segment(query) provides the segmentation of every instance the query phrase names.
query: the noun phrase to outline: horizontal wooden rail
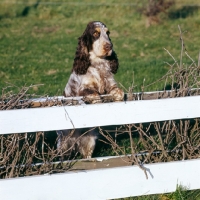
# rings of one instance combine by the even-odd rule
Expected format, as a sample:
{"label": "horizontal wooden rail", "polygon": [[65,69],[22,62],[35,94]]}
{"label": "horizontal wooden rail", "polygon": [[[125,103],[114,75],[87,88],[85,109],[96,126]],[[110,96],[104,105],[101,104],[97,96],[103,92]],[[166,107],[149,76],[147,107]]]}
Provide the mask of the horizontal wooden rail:
{"label": "horizontal wooden rail", "polygon": [[181,161],[151,164],[145,165],[149,178],[147,181],[142,170],[137,166],[118,167],[116,168],[69,172],[58,174],[29,177],[19,178],[0,180],[0,189],[1,199],[27,199],[31,200],[40,199],[46,199],[50,200],[59,199],[63,199],[78,200],[82,199],[93,200],[99,200],[119,198],[144,195],[174,192],[178,184],[186,187],[191,190],[194,189],[198,189],[200,185],[200,172],[199,168],[200,164],[200,159],[195,160]]}
{"label": "horizontal wooden rail", "polygon": [[55,130],[66,129],[101,126],[126,124],[159,121],[180,119],[195,118],[200,117],[200,96],[194,96],[188,97],[173,98],[154,100],[128,101],[124,102],[106,103],[85,105],[69,106],[62,106],[39,108],[34,108],[14,110],[10,110],[0,111],[0,134],[31,132]]}

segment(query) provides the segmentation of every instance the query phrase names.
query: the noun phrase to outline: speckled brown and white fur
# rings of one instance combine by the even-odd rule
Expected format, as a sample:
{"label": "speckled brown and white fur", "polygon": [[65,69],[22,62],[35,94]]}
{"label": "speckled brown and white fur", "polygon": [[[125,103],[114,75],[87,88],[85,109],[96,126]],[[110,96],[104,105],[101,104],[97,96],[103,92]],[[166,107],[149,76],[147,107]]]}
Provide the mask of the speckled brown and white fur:
{"label": "speckled brown and white fur", "polygon": [[[111,94],[114,101],[122,101],[124,96],[124,92],[118,87],[113,75],[117,72],[119,63],[116,53],[113,49],[113,45],[109,36],[109,31],[105,24],[101,22],[94,21],[89,23],[81,37],[79,37],[78,45],[75,56],[72,72],[64,90],[64,96],[69,97],[80,96],[84,96],[91,103],[98,103],[102,101],[100,95],[107,94]],[[69,142],[67,143],[65,138],[70,134],[71,130],[64,130],[58,133],[60,139],[58,143],[58,148],[66,149],[72,141],[75,141],[76,150],[77,150],[86,158],[91,157],[95,146],[96,140],[98,136],[98,132],[93,130],[82,136],[83,133],[82,128],[74,132],[71,137],[71,141],[68,139]],[[79,138],[79,141],[76,139]]]}
{"label": "speckled brown and white fur", "polygon": [[57,131],[58,136],[58,140],[57,147],[59,152],[60,150],[61,156],[63,152],[63,154],[69,157],[71,156],[73,152],[79,152],[83,157],[84,158],[91,158],[94,150],[99,133],[95,130],[90,131],[86,129],[77,129],[75,130],[63,130]]}

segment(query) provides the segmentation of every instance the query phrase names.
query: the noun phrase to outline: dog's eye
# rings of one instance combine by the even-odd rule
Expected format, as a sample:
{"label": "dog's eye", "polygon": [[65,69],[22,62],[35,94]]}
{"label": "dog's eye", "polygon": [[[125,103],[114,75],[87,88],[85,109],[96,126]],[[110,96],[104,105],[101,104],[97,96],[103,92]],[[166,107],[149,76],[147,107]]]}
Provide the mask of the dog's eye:
{"label": "dog's eye", "polygon": [[101,34],[97,31],[96,30],[93,34],[94,37],[99,37],[100,35]]}

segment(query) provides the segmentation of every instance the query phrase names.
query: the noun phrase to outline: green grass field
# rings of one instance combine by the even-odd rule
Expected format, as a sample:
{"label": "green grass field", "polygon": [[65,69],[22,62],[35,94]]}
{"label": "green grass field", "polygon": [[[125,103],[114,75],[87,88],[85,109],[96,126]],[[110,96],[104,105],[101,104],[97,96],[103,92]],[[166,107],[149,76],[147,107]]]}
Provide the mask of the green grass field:
{"label": "green grass field", "polygon": [[[167,54],[164,48],[168,49],[178,61],[180,53],[180,46],[178,24],[185,32],[184,37],[187,50],[193,59],[197,60],[200,44],[199,40],[200,32],[200,12],[190,13],[187,17],[183,18],[170,19],[167,15],[161,14],[161,21],[159,25],[154,25],[148,28],[145,27],[146,18],[137,12],[138,2],[130,3],[130,1],[111,1],[107,2],[102,0],[98,1],[76,1],[72,3],[71,1],[57,0],[53,3],[43,0],[38,4],[36,0],[18,1],[0,0],[0,48],[0,88],[12,85],[19,87],[32,85],[43,84],[43,86],[37,86],[33,87],[33,92],[39,95],[61,95],[67,81],[70,73],[77,44],[77,39],[83,32],[88,22],[94,20],[99,20],[107,24],[111,32],[111,37],[120,62],[120,68],[116,76],[117,81],[123,84],[128,89],[134,78],[135,90],[141,92],[141,86],[145,78],[145,86],[161,77],[168,71],[169,67],[164,62],[172,62],[172,58]],[[187,1],[176,0],[177,4],[172,8],[176,12],[185,5]],[[163,88],[162,84],[155,85],[145,89],[148,90],[159,90]],[[193,5],[195,1],[189,1]]]}
{"label": "green grass field", "polygon": [[[176,5],[168,12],[174,15],[161,14],[160,19],[160,23],[146,28],[146,18],[137,12],[137,8],[141,5],[141,1],[119,0],[87,0],[83,1],[79,0],[72,1],[68,0],[0,0],[0,89],[12,86],[11,88],[15,93],[19,88],[26,86],[35,85],[28,93],[34,93],[41,96],[46,95],[52,96],[57,95],[61,95],[70,75],[78,38],[83,32],[86,26],[89,21],[98,20],[104,22],[110,30],[112,41],[120,62],[120,68],[116,76],[116,80],[122,84],[127,89],[134,80],[135,91],[140,91],[145,78],[145,86],[160,78],[169,70],[169,66],[164,62],[173,63],[172,59],[163,48],[167,48],[178,61],[180,58],[180,44],[178,24],[184,32],[185,46],[191,57],[197,61],[200,48],[200,9],[192,11],[192,5],[198,4],[196,0],[176,0]],[[172,199],[176,200],[181,199],[200,199],[198,191],[186,192],[178,189],[175,193],[168,195],[158,195],[130,198],[125,199],[136,200],[158,199],[165,200]],[[165,84],[158,83],[144,89],[147,90],[162,90]],[[189,5],[186,15],[179,17],[180,10]],[[186,66],[189,62],[189,59],[185,57],[183,61]]]}
{"label": "green grass field", "polygon": [[198,200],[200,199],[200,195],[199,190],[188,191],[187,188],[188,187],[181,186],[177,186],[176,191],[172,193],[168,194],[154,195],[147,196],[133,197],[122,199],[117,199],[120,200]]}

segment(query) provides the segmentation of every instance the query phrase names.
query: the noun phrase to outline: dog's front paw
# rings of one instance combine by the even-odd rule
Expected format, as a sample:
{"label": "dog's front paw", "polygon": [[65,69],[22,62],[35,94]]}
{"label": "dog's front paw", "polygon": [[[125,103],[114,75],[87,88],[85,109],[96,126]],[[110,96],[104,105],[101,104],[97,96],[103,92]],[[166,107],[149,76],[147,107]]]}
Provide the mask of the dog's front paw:
{"label": "dog's front paw", "polygon": [[91,104],[100,103],[102,102],[102,100],[100,96],[98,94],[94,93],[95,94],[89,94],[83,97],[84,102]]}
{"label": "dog's front paw", "polygon": [[122,89],[118,88],[113,88],[115,89],[111,90],[109,94],[112,95],[114,101],[123,101],[124,97],[124,93]]}
{"label": "dog's front paw", "polygon": [[93,89],[89,88],[85,88],[79,92],[79,96],[83,96],[83,101],[86,103],[93,104],[97,103],[101,103],[102,101],[100,96],[98,92]]}

